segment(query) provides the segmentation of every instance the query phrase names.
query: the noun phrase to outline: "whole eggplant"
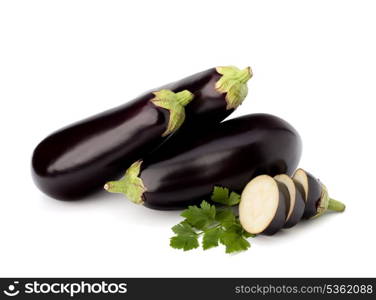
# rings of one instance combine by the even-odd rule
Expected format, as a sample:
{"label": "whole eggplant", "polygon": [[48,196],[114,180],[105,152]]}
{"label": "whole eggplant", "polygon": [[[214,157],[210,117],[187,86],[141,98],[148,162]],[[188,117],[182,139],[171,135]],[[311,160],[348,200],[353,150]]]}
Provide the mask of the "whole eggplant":
{"label": "whole eggplant", "polygon": [[262,174],[273,176],[283,173],[291,175],[297,166],[300,159],[302,148],[301,138],[295,129],[289,124],[276,116],[265,114],[252,114],[226,121],[201,131],[190,137],[181,135],[172,138],[173,142],[168,141],[157,150],[143,160],[136,161],[125,173],[124,177],[117,181],[110,181],[104,186],[107,191],[117,193],[123,193],[130,200],[136,203],[141,203],[150,208],[165,210],[185,208],[189,205],[197,204],[208,197],[215,186],[223,186],[235,191],[240,192],[251,179]]}
{"label": "whole eggplant", "polygon": [[252,75],[250,68],[240,70],[235,67],[219,67],[204,71],[146,93],[125,104],[73,124],[57,131],[43,140],[35,149],[32,158],[32,175],[35,183],[42,191],[52,197],[63,200],[75,200],[87,195],[101,188],[106,181],[121,174],[124,169],[160,145],[183,124],[186,129],[197,123],[209,124],[223,120],[243,101],[247,93],[247,82]]}

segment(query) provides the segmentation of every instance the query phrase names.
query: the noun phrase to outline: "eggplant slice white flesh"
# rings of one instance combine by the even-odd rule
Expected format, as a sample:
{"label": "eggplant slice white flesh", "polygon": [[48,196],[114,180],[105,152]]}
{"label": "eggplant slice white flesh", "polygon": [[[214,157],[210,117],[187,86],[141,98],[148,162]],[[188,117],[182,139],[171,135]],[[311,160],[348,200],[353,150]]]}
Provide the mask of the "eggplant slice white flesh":
{"label": "eggplant slice white flesh", "polygon": [[293,176],[293,180],[301,184],[304,190],[305,194],[305,201],[306,203],[304,212],[303,217],[305,219],[316,217],[322,214],[327,210],[332,210],[336,211],[341,212],[345,210],[345,205],[342,203],[329,197],[327,189],[319,180],[309,173],[302,169],[297,169]]}
{"label": "eggplant slice white flesh", "polygon": [[244,189],[241,196],[241,200],[239,206],[239,215],[240,223],[246,231],[252,234],[261,234],[271,235],[275,233],[284,226],[286,217],[289,210],[289,193],[286,187],[282,184],[278,182],[268,175],[260,175],[251,180]]}
{"label": "eggplant slice white flesh", "polygon": [[285,221],[284,228],[290,228],[297,224],[301,219],[305,210],[305,193],[302,185],[298,183],[293,181],[287,174],[281,174],[274,177],[274,179],[280,183],[285,185],[289,193],[289,197],[290,201],[289,210]]}

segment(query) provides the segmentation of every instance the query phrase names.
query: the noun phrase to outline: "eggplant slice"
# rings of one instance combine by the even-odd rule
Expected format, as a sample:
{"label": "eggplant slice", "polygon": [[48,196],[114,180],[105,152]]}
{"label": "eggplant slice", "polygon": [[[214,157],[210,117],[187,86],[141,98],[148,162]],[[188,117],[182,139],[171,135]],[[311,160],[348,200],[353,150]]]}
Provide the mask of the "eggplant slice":
{"label": "eggplant slice", "polygon": [[345,205],[342,203],[329,197],[327,189],[324,184],[321,183],[319,179],[316,178],[311,174],[302,169],[298,169],[293,176],[293,180],[298,183],[301,184],[305,192],[305,203],[306,201],[305,210],[302,218],[306,219],[316,217],[322,214],[327,210],[332,210],[342,212],[345,210]]}
{"label": "eggplant slice", "polygon": [[265,175],[261,175],[256,177],[248,183],[242,193],[239,208],[239,215],[240,223],[246,231],[252,234],[261,234],[271,235],[275,233],[283,227],[289,210],[289,204],[290,202],[288,189],[281,183],[275,180],[271,176]]}
{"label": "eggplant slice", "polygon": [[303,187],[298,183],[293,181],[287,174],[281,174],[274,177],[274,179],[280,183],[285,185],[289,193],[289,197],[290,201],[289,208],[285,223],[284,228],[290,228],[296,225],[301,219],[305,210],[305,193]]}

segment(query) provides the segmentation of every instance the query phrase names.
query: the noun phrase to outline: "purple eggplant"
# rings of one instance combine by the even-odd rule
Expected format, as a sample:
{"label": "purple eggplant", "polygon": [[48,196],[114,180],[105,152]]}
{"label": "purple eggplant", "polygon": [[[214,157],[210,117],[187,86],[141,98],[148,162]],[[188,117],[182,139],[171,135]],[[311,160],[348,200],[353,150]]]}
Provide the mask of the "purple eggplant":
{"label": "purple eggplant", "polygon": [[209,124],[221,121],[231,113],[244,99],[247,93],[247,82],[252,75],[250,68],[240,70],[235,67],[218,67],[199,73],[144,94],[125,104],[66,127],[52,134],[43,140],[35,149],[32,158],[32,175],[35,183],[42,191],[52,197],[63,200],[74,200],[85,196],[101,188],[106,181],[120,175],[124,168],[131,165],[134,161],[143,157],[163,143],[169,137],[183,124],[187,130],[196,123]]}
{"label": "purple eggplant", "polygon": [[142,160],[136,161],[125,173],[124,177],[117,181],[108,182],[105,186],[106,191],[117,193],[123,193],[130,200],[136,203],[141,203],[150,208],[165,210],[183,208],[193,204],[197,204],[208,197],[214,186],[224,186],[234,191],[241,192],[245,185],[253,178],[262,174],[267,174],[273,176],[283,173],[291,175],[297,166],[301,155],[301,139],[296,130],[289,124],[276,116],[265,114],[252,114],[227,121],[196,132],[194,135],[173,137],[172,142],[168,141],[157,150]]}

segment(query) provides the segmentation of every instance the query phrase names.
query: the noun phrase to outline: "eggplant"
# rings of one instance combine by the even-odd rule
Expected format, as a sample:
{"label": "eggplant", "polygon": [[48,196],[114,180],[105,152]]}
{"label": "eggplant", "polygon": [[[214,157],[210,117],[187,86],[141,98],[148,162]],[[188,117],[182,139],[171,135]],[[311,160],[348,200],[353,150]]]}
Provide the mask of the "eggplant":
{"label": "eggplant", "polygon": [[135,161],[143,157],[163,143],[169,137],[183,124],[187,130],[197,123],[203,126],[223,120],[243,101],[247,93],[247,82],[252,76],[250,67],[240,70],[235,67],[219,67],[207,70],[143,94],[132,101],[61,129],[44,139],[35,149],[32,156],[32,176],[36,184],[43,192],[52,197],[63,200],[76,200],[100,189],[106,181],[119,175]]}
{"label": "eggplant", "polygon": [[290,195],[286,185],[267,175],[260,175],[250,181],[243,190],[239,206],[239,220],[242,226],[248,233],[257,234],[273,235],[285,225],[286,218],[288,214],[290,206]]}
{"label": "eggplant", "polygon": [[247,184],[242,193],[239,205],[239,220],[242,226],[248,233],[255,234],[263,234],[270,235],[275,233],[283,227],[289,228],[297,224],[301,218],[305,218],[318,217],[328,210],[341,212],[345,210],[345,205],[342,203],[329,197],[326,187],[317,179],[307,172],[302,169],[298,169],[294,174],[292,179],[285,174],[278,175],[273,178],[267,175],[261,175],[253,179]]}
{"label": "eggplant", "polygon": [[318,179],[308,172],[300,168],[295,172],[293,176],[293,180],[299,183],[303,188],[305,192],[305,208],[303,216],[304,219],[308,219],[313,217],[317,217],[323,214],[325,211],[330,210],[341,212],[345,211],[345,205],[341,202],[336,200],[329,197],[328,191],[325,185]]}
{"label": "eggplant", "polygon": [[106,191],[117,193],[122,193],[130,200],[135,203],[141,203],[150,208],[164,210],[185,208],[189,205],[198,204],[204,199],[209,196],[214,186],[223,186],[240,193],[246,184],[253,178],[262,174],[267,174],[273,176],[283,173],[292,174],[298,164],[302,149],[300,136],[294,128],[285,121],[275,116],[266,114],[252,114],[222,122],[207,129],[203,128],[190,136],[173,137],[173,143],[166,143],[153,153],[142,160],[138,160],[128,169],[120,180],[108,182],[105,186]]}
{"label": "eggplant", "polygon": [[284,226],[284,228],[290,228],[296,225],[301,219],[304,213],[305,207],[305,193],[303,188],[301,184],[291,179],[288,175],[284,174],[280,174],[276,176],[275,175],[274,179],[281,183],[285,185],[288,190],[289,194],[290,203],[289,204],[289,209]]}

